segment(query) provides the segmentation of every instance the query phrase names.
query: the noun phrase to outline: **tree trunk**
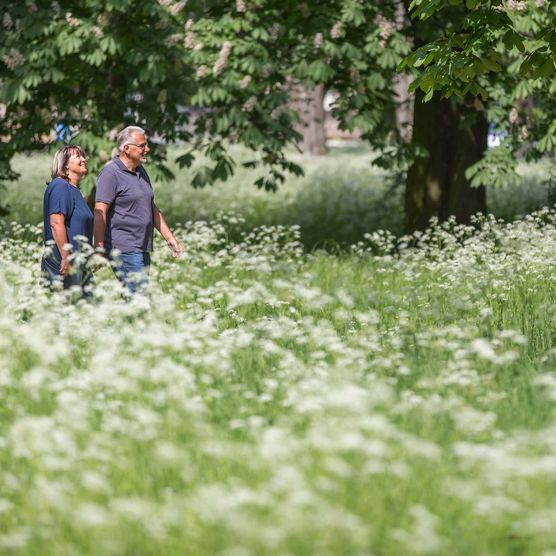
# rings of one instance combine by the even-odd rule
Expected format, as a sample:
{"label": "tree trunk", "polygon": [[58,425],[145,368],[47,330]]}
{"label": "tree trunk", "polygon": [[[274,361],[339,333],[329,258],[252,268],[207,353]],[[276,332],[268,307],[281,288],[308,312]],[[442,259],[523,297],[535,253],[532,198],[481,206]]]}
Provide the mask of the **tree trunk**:
{"label": "tree trunk", "polygon": [[465,176],[465,169],[480,160],[487,146],[487,136],[488,126],[484,113],[475,108],[472,99],[466,99],[462,102],[451,99],[440,99],[437,94],[427,103],[422,102],[423,94],[420,90],[416,96],[414,111],[413,141],[418,145],[425,148],[427,152],[417,157],[408,171],[406,184],[405,225],[407,233],[427,228],[432,217],[437,217],[442,221],[454,215],[459,223],[469,223],[472,214],[486,211],[486,192],[484,187],[472,188]]}
{"label": "tree trunk", "polygon": [[298,85],[294,87],[294,93],[292,97],[293,106],[300,116],[301,121],[296,127],[297,131],[303,135],[303,140],[299,146],[304,153],[317,154],[319,155],[327,153],[325,126],[324,95],[324,85],[319,85],[309,88]]}
{"label": "tree trunk", "polygon": [[[406,143],[410,143],[412,139],[414,116],[414,108],[415,94],[409,92],[409,86],[414,77],[409,73],[404,73],[398,72],[394,75],[393,82],[394,103],[396,104],[395,115],[396,124],[401,140]],[[408,12],[403,2],[397,2],[395,8],[395,26],[398,32],[403,32],[403,29],[409,27],[411,24]],[[410,40],[412,47],[414,41]]]}
{"label": "tree trunk", "polygon": [[414,118],[414,102],[415,96],[413,93],[409,93],[408,88],[413,78],[408,74],[399,73],[394,76],[393,83],[394,101],[396,104],[395,115],[396,125],[401,139],[406,143],[410,143],[412,139]]}

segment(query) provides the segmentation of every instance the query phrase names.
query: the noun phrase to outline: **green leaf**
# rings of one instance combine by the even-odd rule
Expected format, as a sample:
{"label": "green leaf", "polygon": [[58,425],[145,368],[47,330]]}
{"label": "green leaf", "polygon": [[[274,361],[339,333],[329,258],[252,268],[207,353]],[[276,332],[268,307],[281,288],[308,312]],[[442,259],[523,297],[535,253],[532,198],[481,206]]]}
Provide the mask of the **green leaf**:
{"label": "green leaf", "polygon": [[[418,50],[411,58],[413,67],[420,67],[425,64],[425,60],[427,60],[430,55],[431,54],[421,50]],[[432,59],[428,62],[432,61]]]}
{"label": "green leaf", "polygon": [[511,150],[505,143],[500,146],[487,150],[484,156],[480,161],[466,169],[465,176],[469,180],[472,187],[488,186],[503,187],[517,183],[519,178],[516,172],[516,161]]}
{"label": "green leaf", "polygon": [[373,72],[367,79],[367,87],[371,90],[382,90],[386,87],[387,83],[384,77],[378,72]]}
{"label": "green leaf", "polygon": [[485,73],[486,72],[498,72],[502,70],[502,68],[498,62],[497,61],[487,57],[488,58],[481,58],[481,61],[483,65]]}
{"label": "green leaf", "polygon": [[207,184],[211,182],[212,172],[211,167],[203,166],[197,170],[194,175],[192,180],[192,184],[194,188],[204,188]]}
{"label": "green leaf", "polygon": [[23,78],[22,83],[25,86],[30,88],[34,88],[35,87],[42,82],[43,78],[42,76],[35,73],[29,73]]}
{"label": "green leaf", "polygon": [[22,104],[27,100],[31,98],[31,94],[29,90],[27,89],[22,85],[18,88],[16,96],[16,101],[21,104]]}
{"label": "green leaf", "polygon": [[553,60],[549,58],[545,63],[536,70],[533,74],[535,78],[542,77],[548,77],[554,73],[555,69]]}
{"label": "green leaf", "polygon": [[99,44],[102,51],[109,54],[114,55],[118,50],[118,46],[115,39],[110,36],[106,36],[100,40]]}
{"label": "green leaf", "polygon": [[327,79],[331,72],[330,66],[323,61],[317,60],[310,64],[308,71],[308,77],[312,79],[316,83],[321,83]]}
{"label": "green leaf", "polygon": [[88,54],[83,55],[83,60],[87,63],[96,67],[97,67],[104,63],[107,57],[105,53],[97,49]]}
{"label": "green leaf", "polygon": [[509,29],[504,35],[502,40],[506,49],[510,50],[514,47],[513,32]]}
{"label": "green leaf", "polygon": [[176,162],[180,168],[186,167],[190,167],[192,164],[195,158],[194,154],[190,151],[176,158]]}

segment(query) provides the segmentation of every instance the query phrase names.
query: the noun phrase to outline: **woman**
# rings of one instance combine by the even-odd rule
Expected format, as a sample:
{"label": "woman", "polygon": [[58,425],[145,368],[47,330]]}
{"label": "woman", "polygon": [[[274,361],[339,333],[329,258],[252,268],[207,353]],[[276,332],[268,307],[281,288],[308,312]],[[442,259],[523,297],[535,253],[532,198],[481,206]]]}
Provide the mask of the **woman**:
{"label": "woman", "polygon": [[48,285],[62,284],[65,289],[75,286],[86,286],[92,283],[92,275],[83,263],[70,262],[70,252],[80,251],[79,236],[83,236],[92,244],[93,215],[79,189],[80,180],[87,174],[87,160],[84,151],[78,145],[69,145],[55,152],[52,167],[52,180],[46,187],[43,206],[44,228],[44,245],[52,245],[52,252],[42,257],[41,269]]}

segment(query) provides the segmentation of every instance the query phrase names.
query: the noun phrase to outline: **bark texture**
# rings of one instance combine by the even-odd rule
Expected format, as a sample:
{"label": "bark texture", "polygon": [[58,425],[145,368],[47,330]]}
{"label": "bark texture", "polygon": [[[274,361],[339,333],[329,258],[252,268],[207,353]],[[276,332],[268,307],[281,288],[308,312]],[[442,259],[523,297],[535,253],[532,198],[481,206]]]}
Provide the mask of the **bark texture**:
{"label": "bark texture", "polygon": [[305,87],[298,84],[292,89],[291,99],[294,108],[300,116],[301,121],[296,127],[297,131],[303,135],[303,140],[299,146],[302,152],[306,153],[319,155],[327,153],[325,122],[324,97],[325,92],[323,85],[318,85],[314,87]]}
{"label": "bark texture", "polygon": [[406,186],[405,215],[405,226],[407,232],[427,229],[431,217],[437,217],[442,221],[454,215],[459,223],[468,223],[472,215],[486,210],[486,193],[484,187],[472,188],[465,176],[465,169],[480,160],[487,146],[487,137],[488,125],[483,112],[477,109],[471,99],[466,99],[462,102],[450,99],[440,99],[437,94],[427,103],[422,103],[423,93],[419,91],[416,96],[414,112],[413,141],[426,149],[427,154],[416,158],[408,172]]}

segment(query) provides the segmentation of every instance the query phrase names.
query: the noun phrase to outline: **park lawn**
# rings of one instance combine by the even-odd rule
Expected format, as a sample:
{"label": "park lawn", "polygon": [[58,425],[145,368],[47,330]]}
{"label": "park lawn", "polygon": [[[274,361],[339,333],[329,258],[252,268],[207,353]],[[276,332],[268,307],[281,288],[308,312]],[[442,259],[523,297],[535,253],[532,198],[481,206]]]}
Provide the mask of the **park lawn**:
{"label": "park lawn", "polygon": [[[300,240],[307,251],[323,247],[332,252],[361,240],[366,233],[385,229],[396,235],[403,234],[404,174],[387,172],[371,164],[376,154],[363,144],[343,147],[332,147],[328,156],[303,156],[293,152],[288,155],[303,167],[306,175],[299,177],[288,175],[285,184],[275,193],[257,189],[253,184],[261,172],[242,167],[241,163],[252,159],[255,155],[236,146],[229,148],[237,161],[234,175],[230,180],[197,190],[191,186],[193,170],[179,168],[173,161],[184,152],[184,146],[171,146],[168,151],[169,166],[175,177],[169,181],[162,181],[151,164],[145,165],[153,180],[157,204],[163,211],[170,224],[175,225],[189,221],[212,220],[222,213],[232,213],[242,218],[242,231],[248,231],[263,225],[300,225]],[[522,164],[517,168],[522,180],[502,188],[487,188],[488,211],[497,217],[509,221],[554,202],[554,188],[548,181],[550,162],[542,161],[538,163]],[[4,185],[2,205],[7,204],[11,211],[6,220],[13,220],[21,224],[35,224],[42,221],[42,199],[45,184],[49,178],[51,155],[47,154],[17,155],[14,160],[14,169],[21,174],[18,180]],[[92,171],[84,180],[81,188],[87,194],[94,185],[95,176]],[[204,163],[198,160],[194,167]]]}
{"label": "park lawn", "polygon": [[156,244],[149,300],[139,296],[126,304],[108,268],[99,272],[93,303],[66,299],[63,293],[49,294],[37,286],[40,228],[15,225],[0,241],[0,549],[7,554],[266,555],[550,554],[555,546],[556,429],[555,316],[556,213],[546,210],[508,225],[487,217],[466,228],[449,223],[398,241],[387,233],[371,233],[342,253],[303,250],[297,227],[262,227],[246,233],[243,217],[226,215],[213,222],[191,221],[176,231],[186,247],[185,257],[173,261],[161,243]]}

